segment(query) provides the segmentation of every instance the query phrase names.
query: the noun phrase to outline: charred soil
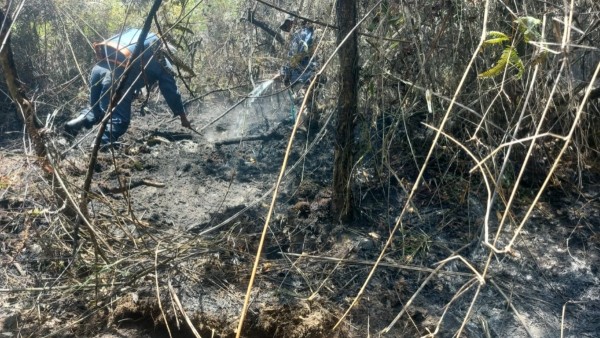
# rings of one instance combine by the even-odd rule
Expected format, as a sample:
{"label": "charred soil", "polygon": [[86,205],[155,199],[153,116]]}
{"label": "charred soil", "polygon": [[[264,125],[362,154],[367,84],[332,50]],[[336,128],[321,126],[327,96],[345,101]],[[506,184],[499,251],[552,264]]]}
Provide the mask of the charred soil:
{"label": "charred soil", "polygon": [[[0,214],[2,268],[0,302],[0,332],[6,336],[113,337],[234,337],[261,234],[293,125],[294,105],[286,95],[274,95],[241,106],[208,127],[204,128],[236,101],[222,98],[189,105],[190,117],[202,136],[184,129],[170,119],[162,103],[151,104],[145,116],[136,115],[120,149],[100,154],[93,178],[90,214],[96,239],[85,226],[78,229],[60,216],[61,205],[54,202],[51,193],[54,182],[43,181],[32,161],[21,154],[19,140],[4,139],[0,169]],[[485,202],[476,179],[432,171],[417,192],[416,199],[384,255],[379,256],[402,209],[416,172],[409,154],[394,153],[389,162],[400,176],[384,177],[377,171],[376,154],[355,169],[356,216],[351,224],[341,224],[332,216],[330,187],[333,161],[332,128],[326,121],[331,112],[324,108],[318,126],[297,133],[260,258],[243,337],[314,337],[421,336],[435,331],[439,337],[449,337],[463,325],[467,337],[557,337],[562,330],[569,337],[597,337],[600,332],[600,273],[597,268],[600,251],[600,203],[598,175],[591,173],[580,191],[555,184],[543,196],[514,246],[506,253],[492,253],[481,241]],[[75,139],[76,147],[58,135],[50,136],[52,146],[63,156],[57,165],[76,198],[88,165],[91,137]],[[333,328],[359,292],[377,258],[381,260],[361,298],[339,326]],[[503,248],[526,211],[524,207],[498,235]],[[490,272],[483,284],[458,255],[479,272],[489,263]],[[393,322],[388,333],[381,332]]]}

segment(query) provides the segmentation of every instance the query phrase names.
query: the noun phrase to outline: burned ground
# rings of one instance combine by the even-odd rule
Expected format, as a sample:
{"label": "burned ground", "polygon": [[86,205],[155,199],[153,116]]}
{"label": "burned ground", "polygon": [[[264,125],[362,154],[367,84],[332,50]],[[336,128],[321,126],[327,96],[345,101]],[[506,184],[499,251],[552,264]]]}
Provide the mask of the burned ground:
{"label": "burned ground", "polygon": [[[114,337],[191,337],[190,323],[202,337],[230,337],[234,335],[265,218],[293,125],[291,117],[295,108],[286,94],[266,97],[241,106],[203,130],[202,135],[189,132],[170,119],[163,104],[154,102],[145,116],[136,115],[120,149],[102,154],[95,171],[90,208],[94,227],[104,243],[95,252],[88,232],[83,227],[76,238],[70,224],[59,218],[61,205],[52,204],[51,183],[44,181],[32,161],[20,154],[21,139],[3,139],[0,188],[2,252],[0,331],[7,336]],[[568,337],[596,337],[600,331],[596,318],[600,316],[598,256],[600,252],[600,204],[597,175],[591,172],[581,191],[568,188],[558,179],[538,204],[513,248],[507,253],[492,254],[481,242],[481,221],[485,212],[485,200],[476,178],[429,171],[413,205],[358,303],[338,328],[333,327],[355,297],[387,240],[416,174],[409,153],[394,152],[390,160],[399,177],[383,177],[376,171],[376,154],[370,154],[355,172],[356,218],[352,224],[341,224],[331,216],[332,126],[326,123],[330,110],[325,109],[319,126],[297,134],[260,261],[244,333],[245,337],[311,337],[422,336],[439,329],[437,336],[450,337],[459,329],[470,308],[470,316],[462,332],[469,337],[545,337],[563,334]],[[88,163],[90,136],[73,148],[57,133],[49,138],[63,156],[59,167],[73,192],[78,193]],[[193,125],[200,130],[237,101],[217,96],[188,106]],[[481,285],[473,272],[457,259],[440,265],[443,260],[460,255],[479,271],[491,260],[486,283]],[[523,214],[515,214],[510,227],[499,235],[502,244],[514,230]],[[97,252],[102,249],[111,260],[103,262]],[[260,136],[254,141],[236,140],[240,137]],[[426,134],[416,121],[412,130]],[[385,334],[381,332],[394,321],[395,325]],[[475,293],[480,294],[475,303],[470,303]]]}

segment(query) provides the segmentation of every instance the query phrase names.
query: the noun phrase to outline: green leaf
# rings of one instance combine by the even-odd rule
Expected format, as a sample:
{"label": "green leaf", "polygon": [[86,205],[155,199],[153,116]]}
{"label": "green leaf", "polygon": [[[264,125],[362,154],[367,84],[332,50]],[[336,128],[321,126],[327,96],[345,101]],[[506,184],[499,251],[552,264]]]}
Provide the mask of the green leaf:
{"label": "green leaf", "polygon": [[397,28],[405,24],[405,19],[403,15],[398,15],[398,16],[390,18],[388,21],[390,24]]}
{"label": "green leaf", "polygon": [[508,60],[500,56],[500,58],[493,67],[479,74],[478,75],[479,78],[487,78],[494,77],[502,73],[506,66],[507,61]]}
{"label": "green leaf", "polygon": [[541,25],[542,21],[533,17],[528,16],[524,17],[519,17],[513,22],[517,23],[519,31],[523,34],[525,42],[528,42],[532,40],[541,40],[541,35],[538,31],[538,27]]}
{"label": "green leaf", "polygon": [[489,32],[488,32],[487,36],[491,38],[484,41],[483,44],[485,46],[492,45],[501,44],[506,41],[510,41],[510,37],[505,34],[501,32],[497,31],[491,31]]}
{"label": "green leaf", "polygon": [[505,34],[503,32],[495,31],[489,31],[487,35],[490,37],[495,38],[502,38],[506,40],[509,40],[509,37]]}
{"label": "green leaf", "polygon": [[511,47],[506,47],[497,61],[495,65],[491,68],[477,75],[480,78],[487,78],[494,77],[503,73],[507,66],[515,66],[518,70],[517,78],[521,78],[524,72],[524,66],[522,61],[515,48]]}
{"label": "green leaf", "polygon": [[527,29],[532,29],[538,26],[542,23],[542,21],[536,18],[529,16],[525,16],[527,17],[520,17],[515,20],[519,25],[524,27]]}
{"label": "green leaf", "polygon": [[484,41],[483,43],[484,45],[488,45],[503,44],[501,43],[505,41],[509,41],[509,39],[508,38],[492,38],[494,39],[489,39]]}
{"label": "green leaf", "polygon": [[514,48],[510,48],[511,50],[509,60],[509,64],[517,68],[518,70],[517,78],[521,78],[524,72],[524,66],[522,61],[517,52]]}

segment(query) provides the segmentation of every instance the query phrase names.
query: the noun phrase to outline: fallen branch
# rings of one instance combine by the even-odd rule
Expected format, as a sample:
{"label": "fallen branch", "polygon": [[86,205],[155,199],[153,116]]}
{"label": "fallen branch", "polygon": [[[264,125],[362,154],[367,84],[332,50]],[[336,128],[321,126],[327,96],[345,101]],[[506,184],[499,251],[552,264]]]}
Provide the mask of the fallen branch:
{"label": "fallen branch", "polygon": [[275,38],[275,40],[281,44],[285,44],[285,40],[282,35],[273,29],[266,23],[262,21],[255,18],[255,14],[252,10],[248,10],[246,20],[250,23],[262,29],[266,33],[274,38]]}
{"label": "fallen branch", "polygon": [[193,323],[183,307],[179,298],[172,285],[171,280],[169,280],[168,283],[169,290],[171,294],[171,296],[177,306],[177,307],[182,314],[189,328],[192,332],[196,338],[201,338],[201,336],[196,329]]}
{"label": "fallen branch", "polygon": [[[315,261],[320,261],[333,262],[342,264],[357,265],[363,265],[372,266],[376,262],[364,260],[346,259],[333,257],[321,256],[310,255],[306,254],[286,253],[282,252],[281,254],[294,257],[303,258]],[[386,263],[384,262],[379,264],[379,266],[394,268],[413,271],[426,272],[435,272],[441,274],[447,274],[451,275],[469,277],[473,277],[474,274],[470,273],[443,270],[407,265],[391,263]]]}
{"label": "fallen branch", "polygon": [[93,289],[107,287],[113,287],[123,285],[126,283],[118,282],[108,284],[89,284],[67,285],[63,285],[43,287],[38,287],[16,288],[0,288],[0,293],[7,293],[34,292],[48,292],[52,291],[73,290]]}
{"label": "fallen branch", "polygon": [[152,132],[152,133],[149,139],[152,137],[161,137],[169,141],[171,141],[192,140],[193,138],[191,134],[187,133],[176,132],[164,131],[157,131],[159,130]]}
{"label": "fallen branch", "polygon": [[108,187],[99,185],[100,189],[103,193],[113,194],[122,193],[140,186],[148,186],[160,188],[164,188],[166,186],[164,183],[152,181],[147,179],[139,179],[137,180],[131,181],[131,183],[126,186],[120,187]]}
{"label": "fallen branch", "polygon": [[280,123],[268,131],[262,134],[246,136],[238,137],[214,142],[215,146],[228,145],[242,142],[243,141],[248,141],[267,140],[278,137],[280,140],[283,136],[277,133],[281,123]]}

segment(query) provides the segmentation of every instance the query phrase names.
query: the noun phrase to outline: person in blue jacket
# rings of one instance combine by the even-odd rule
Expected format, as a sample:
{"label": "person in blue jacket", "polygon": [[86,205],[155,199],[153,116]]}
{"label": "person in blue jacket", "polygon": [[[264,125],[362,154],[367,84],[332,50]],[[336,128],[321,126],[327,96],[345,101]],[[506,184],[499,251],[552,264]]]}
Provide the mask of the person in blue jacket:
{"label": "person in blue jacket", "polygon": [[90,108],[83,110],[78,117],[67,122],[65,128],[69,134],[74,135],[83,128],[90,128],[102,120],[110,107],[111,99],[126,68],[130,68],[124,81],[123,88],[112,111],[112,116],[108,121],[101,140],[102,145],[114,144],[126,131],[131,119],[131,106],[137,92],[146,86],[150,87],[157,82],[161,93],[175,117],[180,117],[182,127],[192,128],[187,117],[175,79],[172,65],[165,57],[161,50],[161,41],[155,33],[148,33],[141,56],[134,60],[130,59],[132,55],[141,33],[140,29],[129,29],[103,42],[93,45],[99,60],[93,68],[90,77]]}
{"label": "person in blue jacket", "polygon": [[[309,96],[308,104],[300,116],[299,129],[305,131],[307,126],[318,127],[319,111],[316,99],[321,86],[326,82],[326,78],[322,75],[317,75],[320,67],[320,63],[315,53],[315,29],[304,20],[297,24],[296,19],[292,16],[288,16],[279,27],[283,32],[291,32],[289,47],[286,62],[280,69],[281,78],[284,84],[289,87],[294,104],[299,104],[304,100],[305,96]],[[317,76],[317,85],[309,92],[309,84]]]}
{"label": "person in blue jacket", "polygon": [[[320,65],[317,59],[314,55],[314,47],[313,43],[315,39],[315,33],[313,27],[302,22],[292,35],[289,49],[287,55],[287,63],[282,67],[281,72],[282,77],[285,84],[293,86],[297,84],[304,85],[308,84],[313,78]],[[290,32],[295,25],[295,18],[288,16],[280,26],[280,29],[286,32]]]}

